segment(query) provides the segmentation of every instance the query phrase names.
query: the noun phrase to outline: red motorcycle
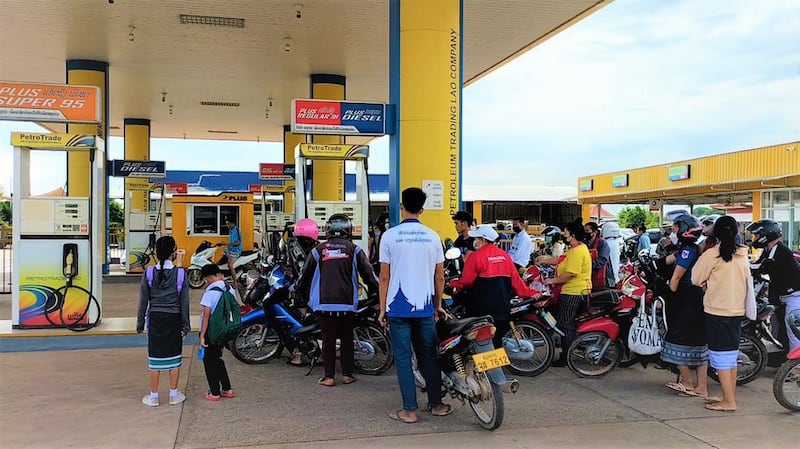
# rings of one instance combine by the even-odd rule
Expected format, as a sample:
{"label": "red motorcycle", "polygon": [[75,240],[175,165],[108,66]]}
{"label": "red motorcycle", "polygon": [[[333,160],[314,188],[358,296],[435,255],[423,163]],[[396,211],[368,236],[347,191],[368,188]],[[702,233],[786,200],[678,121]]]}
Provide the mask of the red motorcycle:
{"label": "red motorcycle", "polygon": [[[777,401],[784,407],[792,411],[800,411],[800,348],[796,348],[787,355],[787,359],[778,370],[773,381],[773,394]],[[800,316],[794,316],[791,326],[791,331],[800,338]]]}

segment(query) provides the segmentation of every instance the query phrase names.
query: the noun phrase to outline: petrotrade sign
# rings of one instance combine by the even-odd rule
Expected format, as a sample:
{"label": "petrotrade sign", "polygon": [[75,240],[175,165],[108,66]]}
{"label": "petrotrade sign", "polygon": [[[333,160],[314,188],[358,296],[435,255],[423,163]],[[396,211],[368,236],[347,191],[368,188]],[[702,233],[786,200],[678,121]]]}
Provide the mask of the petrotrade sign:
{"label": "petrotrade sign", "polygon": [[112,173],[111,176],[118,177],[149,178],[155,178],[162,179],[166,178],[165,161],[147,161],[125,160],[112,160],[111,169]]}
{"label": "petrotrade sign", "polygon": [[11,134],[11,142],[12,146],[33,148],[38,149],[51,149],[74,148],[85,147],[92,148],[96,146],[96,136],[88,134],[67,134],[45,133],[30,133],[16,132]]}
{"label": "petrotrade sign", "polygon": [[369,145],[326,144],[316,144],[302,143],[297,146],[299,155],[307,158],[318,159],[357,160],[355,159],[367,159],[369,155]]}
{"label": "petrotrade sign", "polygon": [[358,103],[343,101],[303,99],[293,99],[292,104],[292,116],[291,129],[293,133],[304,134],[364,135],[386,135],[386,105],[381,103]]}
{"label": "petrotrade sign", "polygon": [[66,123],[101,123],[100,91],[98,87],[88,86],[18,83],[0,81],[0,120],[28,121]]}
{"label": "petrotrade sign", "polygon": [[671,166],[670,165],[668,173],[670,181],[677,181],[690,179],[690,164],[685,164],[687,165]]}

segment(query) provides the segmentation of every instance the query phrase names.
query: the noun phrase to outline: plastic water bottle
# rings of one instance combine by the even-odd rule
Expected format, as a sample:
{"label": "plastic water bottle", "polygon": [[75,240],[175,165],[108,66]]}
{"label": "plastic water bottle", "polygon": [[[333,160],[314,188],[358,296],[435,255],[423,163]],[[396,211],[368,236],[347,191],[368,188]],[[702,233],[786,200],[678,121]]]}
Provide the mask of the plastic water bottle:
{"label": "plastic water bottle", "polygon": [[204,360],[205,348],[206,347],[200,346],[197,353],[198,360]]}

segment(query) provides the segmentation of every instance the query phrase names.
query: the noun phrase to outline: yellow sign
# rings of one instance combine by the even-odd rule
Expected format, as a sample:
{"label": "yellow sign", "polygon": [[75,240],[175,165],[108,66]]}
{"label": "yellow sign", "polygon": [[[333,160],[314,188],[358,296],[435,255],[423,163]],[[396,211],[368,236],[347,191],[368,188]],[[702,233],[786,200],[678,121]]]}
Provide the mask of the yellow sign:
{"label": "yellow sign", "polygon": [[295,180],[288,180],[283,183],[279,184],[265,185],[261,185],[261,193],[284,193],[289,192],[294,190],[295,186]]}
{"label": "yellow sign", "polygon": [[79,148],[83,147],[88,148],[92,148],[96,146],[96,136],[87,134],[65,134],[43,133],[26,133],[19,132],[11,134],[11,142],[12,146],[42,149]]}
{"label": "yellow sign", "polygon": [[0,120],[34,121],[40,122],[77,123],[101,123],[100,91],[99,87],[89,86],[39,84],[0,82]]}
{"label": "yellow sign", "polygon": [[151,183],[141,180],[127,178],[125,183],[125,187],[129,190],[150,190],[154,187]]}
{"label": "yellow sign", "polygon": [[329,144],[315,144],[303,143],[298,145],[299,156],[316,159],[354,160],[359,159],[366,159],[369,155],[369,145],[363,145]]}

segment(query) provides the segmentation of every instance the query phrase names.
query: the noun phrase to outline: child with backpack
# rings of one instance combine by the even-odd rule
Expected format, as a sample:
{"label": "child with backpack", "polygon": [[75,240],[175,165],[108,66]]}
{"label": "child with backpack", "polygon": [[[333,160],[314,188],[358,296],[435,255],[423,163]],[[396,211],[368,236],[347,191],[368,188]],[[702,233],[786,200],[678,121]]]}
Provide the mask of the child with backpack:
{"label": "child with backpack", "polygon": [[178,252],[175,240],[168,235],[156,240],[155,249],[158,264],[147,268],[142,278],[137,319],[137,333],[142,333],[147,326],[148,352],[148,362],[150,373],[150,393],[142,398],[143,405],[154,407],[159,405],[158,385],[161,371],[169,371],[170,388],[169,405],[181,404],[186,398],[178,389],[182,353],[183,339],[190,330],[189,317],[189,286],[183,269],[175,267],[172,262]]}
{"label": "child with backpack", "polygon": [[235,397],[225,365],[221,357],[223,348],[227,341],[234,337],[241,326],[241,320],[238,303],[236,301],[233,288],[226,285],[223,275],[216,264],[210,264],[202,267],[201,274],[207,286],[201,300],[200,349],[203,353],[202,358],[209,387],[209,391],[204,396],[205,400],[216,402],[223,398],[231,398]]}

